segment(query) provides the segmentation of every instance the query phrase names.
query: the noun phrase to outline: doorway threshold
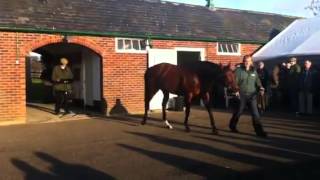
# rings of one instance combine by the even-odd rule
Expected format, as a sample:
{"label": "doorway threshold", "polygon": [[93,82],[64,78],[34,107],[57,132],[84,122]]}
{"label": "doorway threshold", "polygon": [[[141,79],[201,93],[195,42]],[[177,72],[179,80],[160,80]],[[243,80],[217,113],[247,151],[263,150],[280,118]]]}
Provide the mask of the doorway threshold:
{"label": "doorway threshold", "polygon": [[93,114],[89,114],[82,112],[77,111],[76,113],[64,115],[63,116],[55,115],[54,112],[54,104],[50,104],[32,103],[27,103],[27,121],[26,121],[28,124],[45,123],[61,122],[77,120],[81,120],[88,119],[96,118],[99,116],[94,116]]}

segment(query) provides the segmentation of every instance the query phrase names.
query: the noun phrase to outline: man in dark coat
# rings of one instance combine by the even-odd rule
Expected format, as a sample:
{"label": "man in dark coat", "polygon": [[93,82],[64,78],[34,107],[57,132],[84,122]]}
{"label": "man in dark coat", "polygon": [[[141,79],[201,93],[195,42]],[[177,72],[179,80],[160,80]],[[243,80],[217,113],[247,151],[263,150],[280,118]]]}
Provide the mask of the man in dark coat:
{"label": "man in dark coat", "polygon": [[288,76],[288,83],[289,101],[292,112],[298,113],[298,101],[299,83],[299,77],[301,72],[301,68],[300,65],[297,64],[297,60],[295,57],[291,57],[289,61],[291,65]]}
{"label": "man in dark coat", "polygon": [[311,69],[312,64],[310,60],[306,60],[304,63],[304,67],[302,72],[300,76],[299,83],[299,113],[304,114],[308,114],[308,115],[312,114],[313,97],[314,87],[314,75],[315,73],[312,68]]}
{"label": "man in dark coat", "polygon": [[63,107],[65,111],[65,115],[69,113],[69,105],[68,103],[70,95],[71,95],[72,89],[71,83],[73,78],[73,75],[70,69],[67,65],[69,61],[65,58],[61,58],[60,60],[61,64],[54,67],[52,75],[52,80],[54,84],[54,94],[56,99],[55,108],[55,113],[58,114],[60,113],[60,108]]}

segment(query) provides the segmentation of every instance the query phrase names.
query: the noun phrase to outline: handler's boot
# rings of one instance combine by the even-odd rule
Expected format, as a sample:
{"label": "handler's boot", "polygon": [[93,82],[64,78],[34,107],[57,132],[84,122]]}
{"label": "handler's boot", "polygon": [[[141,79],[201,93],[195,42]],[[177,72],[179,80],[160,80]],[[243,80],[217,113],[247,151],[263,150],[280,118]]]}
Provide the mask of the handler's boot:
{"label": "handler's boot", "polygon": [[268,137],[267,133],[263,130],[263,128],[261,124],[255,124],[254,127],[255,131],[257,136],[261,137],[266,138]]}
{"label": "handler's boot", "polygon": [[232,117],[229,124],[229,129],[230,127],[231,132],[238,133],[239,132],[236,127],[238,120],[237,118],[233,117]]}

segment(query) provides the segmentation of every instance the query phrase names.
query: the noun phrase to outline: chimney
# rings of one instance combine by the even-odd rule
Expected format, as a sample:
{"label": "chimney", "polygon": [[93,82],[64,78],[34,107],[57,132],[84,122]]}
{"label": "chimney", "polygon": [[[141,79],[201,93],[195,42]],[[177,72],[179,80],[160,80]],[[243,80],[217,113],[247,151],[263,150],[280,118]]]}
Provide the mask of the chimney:
{"label": "chimney", "polygon": [[215,9],[214,5],[213,0],[206,0],[207,2],[206,8],[207,7],[212,10],[216,10]]}

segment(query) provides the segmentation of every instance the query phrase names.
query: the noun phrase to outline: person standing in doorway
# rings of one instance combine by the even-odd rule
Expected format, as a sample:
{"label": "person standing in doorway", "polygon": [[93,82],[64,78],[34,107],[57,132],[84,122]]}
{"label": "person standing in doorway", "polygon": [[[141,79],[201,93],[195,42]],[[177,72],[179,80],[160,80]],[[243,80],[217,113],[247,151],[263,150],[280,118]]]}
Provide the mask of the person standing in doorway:
{"label": "person standing in doorway", "polygon": [[257,136],[263,137],[267,137],[267,133],[263,129],[262,125],[260,121],[260,117],[257,106],[257,96],[258,90],[260,93],[264,93],[264,89],[259,78],[257,73],[253,66],[252,57],[249,55],[244,56],[242,65],[236,69],[235,73],[236,75],[236,80],[240,89],[236,94],[240,99],[240,103],[238,107],[234,113],[230,121],[229,127],[232,132],[238,132],[236,127],[240,117],[244,110],[247,104],[249,104],[252,116],[252,120],[253,126]]}
{"label": "person standing in doorway", "polygon": [[61,58],[60,61],[61,64],[54,67],[52,75],[52,80],[54,84],[54,93],[56,101],[55,106],[55,114],[59,115],[60,111],[60,108],[63,108],[65,110],[65,114],[66,114],[70,113],[69,108],[69,102],[68,102],[71,95],[72,89],[71,83],[72,83],[73,78],[73,74],[68,66],[68,59],[65,58]]}

